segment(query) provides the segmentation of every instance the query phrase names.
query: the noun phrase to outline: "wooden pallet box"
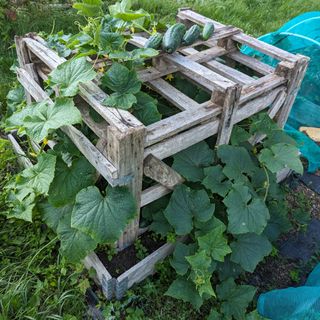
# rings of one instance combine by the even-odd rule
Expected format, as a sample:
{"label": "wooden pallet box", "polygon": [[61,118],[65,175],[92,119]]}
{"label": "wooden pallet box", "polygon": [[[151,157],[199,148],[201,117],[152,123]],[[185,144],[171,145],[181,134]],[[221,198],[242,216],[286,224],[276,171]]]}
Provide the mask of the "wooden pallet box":
{"label": "wooden pallet box", "polygon": [[[202,25],[211,20],[215,26],[215,33],[208,41],[199,41],[188,47],[182,47],[172,54],[161,54],[153,59],[153,66],[139,70],[139,76],[143,83],[171,103],[180,112],[147,126],[143,125],[135,116],[124,110],[107,107],[102,103],[108,95],[99,88],[97,79],[80,86],[76,104],[81,112],[84,122],[99,138],[95,146],[82,132],[72,126],[66,126],[61,129],[73,142],[98,172],[112,186],[125,185],[129,187],[136,199],[139,209],[170,193],[176,185],[183,182],[183,178],[162,160],[214,135],[217,135],[216,145],[228,144],[233,125],[267,108],[270,117],[275,119],[282,128],[287,119],[305,73],[308,63],[308,57],[292,54],[258,40],[244,33],[240,29],[222,24],[199,14],[189,9],[181,9],[177,16],[177,20],[188,25],[195,23]],[[25,87],[28,102],[50,99],[41,86],[41,80],[46,79],[49,72],[65,61],[46,45],[46,41],[34,34],[30,34],[15,39],[20,66],[17,70],[18,81]],[[96,279],[108,299],[114,297],[120,298],[127,289],[154,272],[155,265],[173,251],[175,244],[165,244],[119,277],[113,278],[94,252],[83,261],[86,267],[95,269],[97,274]],[[211,94],[209,99],[203,103],[196,102],[164,79],[167,75],[177,73]],[[129,225],[117,243],[118,251],[128,247],[142,232],[139,226],[139,212],[136,217]],[[241,45],[246,45],[279,61],[278,65],[274,68],[252,57],[246,56],[238,50]],[[144,34],[137,34],[129,41],[135,46],[142,47],[147,40]],[[142,189],[143,175],[155,181],[154,185],[146,189]],[[96,123],[90,116],[91,108],[103,118],[103,122]],[[19,155],[23,151],[11,134],[10,139]],[[250,73],[244,73],[235,67],[239,64],[249,69]],[[26,159],[23,165],[31,165]]]}

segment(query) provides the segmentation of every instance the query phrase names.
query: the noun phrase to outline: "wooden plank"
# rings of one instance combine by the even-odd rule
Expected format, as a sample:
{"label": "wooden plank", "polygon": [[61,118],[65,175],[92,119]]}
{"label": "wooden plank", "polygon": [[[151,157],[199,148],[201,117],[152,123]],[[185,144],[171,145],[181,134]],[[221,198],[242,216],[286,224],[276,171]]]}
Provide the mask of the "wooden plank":
{"label": "wooden plank", "polygon": [[278,87],[286,83],[287,81],[285,78],[274,74],[270,74],[258,79],[251,84],[243,86],[240,99],[240,104],[243,104],[261,95]]}
{"label": "wooden plank", "polygon": [[[108,123],[113,125],[117,127],[120,131],[125,132],[128,127],[138,127],[143,124],[139,121],[128,111],[109,107],[103,105],[103,101],[109,96],[101,90],[93,81],[83,84],[79,85],[80,96],[88,103],[93,107],[95,111],[99,113]],[[39,42],[30,38],[25,38],[23,39],[30,51],[31,51],[43,62],[52,70],[56,68],[60,64],[66,61],[66,59],[59,57],[56,53]]]}
{"label": "wooden plank", "polygon": [[310,58],[301,55],[297,55],[298,59],[300,59],[296,63],[292,64],[285,62],[280,62],[275,72],[281,76],[282,76],[288,80],[287,91],[287,96],[279,112],[276,116],[276,120],[280,127],[284,127],[285,124],[288,118],[293,104],[300,88],[303,79],[307,69]]}
{"label": "wooden plank", "polygon": [[142,191],[141,198],[141,207],[145,206],[150,203],[170,193],[172,190],[167,188],[164,186],[160,184],[157,184],[153,186],[146,189]]}
{"label": "wooden plank", "polygon": [[229,143],[234,122],[234,117],[236,113],[239,106],[239,99],[241,92],[242,87],[239,85],[235,85],[235,86],[227,89],[225,93],[217,92],[213,95],[213,102],[219,105],[219,100],[222,100],[222,111],[218,130],[218,134],[216,144],[217,146]]}
{"label": "wooden plank", "polygon": [[163,97],[166,99],[175,106],[181,110],[186,110],[195,109],[199,107],[200,105],[194,100],[190,98],[177,89],[169,83],[166,81],[160,78],[160,79],[153,80],[148,82],[148,86],[149,86]]}
{"label": "wooden plank", "polygon": [[145,146],[149,146],[154,144],[176,134],[189,128],[199,123],[215,117],[221,113],[221,108],[211,102],[207,102],[194,109],[181,112],[172,116],[147,126],[147,133],[145,142]]}
{"label": "wooden plank", "polygon": [[113,126],[108,126],[107,131],[108,142],[106,147],[105,154],[118,169],[118,174],[120,179],[129,176],[132,178],[126,185],[128,186],[133,195],[136,200],[137,208],[137,215],[128,226],[120,238],[117,245],[120,251],[121,250],[133,243],[138,234],[139,226],[139,215],[138,213],[140,208],[142,184],[143,170],[143,154],[144,150],[145,128],[143,127],[130,129],[127,133],[123,133]]}
{"label": "wooden plank", "polygon": [[[205,66],[224,77],[236,83],[243,84],[247,84],[251,83],[256,80],[255,79],[235,69],[214,60],[208,59],[207,61],[203,61],[203,65]],[[192,57],[194,57],[198,58],[197,54],[199,54],[205,51],[200,51],[200,52],[192,48],[188,48],[190,49],[184,51],[184,53],[188,55],[188,59],[192,59]],[[225,52],[226,50],[222,48]]]}
{"label": "wooden plank", "polygon": [[275,68],[272,67],[252,57],[236,51],[237,52],[231,52],[227,54],[227,56],[240,63],[263,75],[267,75],[275,72]]}
{"label": "wooden plank", "polygon": [[287,96],[287,95],[284,89],[283,91],[280,91],[274,102],[270,108],[269,107],[268,113],[271,119],[273,119],[280,109],[284,102]]}
{"label": "wooden plank", "polygon": [[12,134],[8,134],[8,139],[12,145],[12,147],[14,151],[17,156],[17,160],[20,166],[24,168],[32,167],[33,165],[31,161],[28,157]]}
{"label": "wooden plank", "polygon": [[201,51],[199,51],[193,48],[187,47],[178,49],[180,50],[177,50],[183,54],[188,55],[188,59],[201,63],[206,62],[213,59],[224,55],[228,53],[227,52],[224,48],[218,46],[214,46],[214,47]]}
{"label": "wooden plank", "polygon": [[[106,180],[113,186],[124,184],[127,182],[128,176],[125,180],[124,177],[118,180],[118,171],[116,167],[102,155],[100,151],[78,130],[72,126],[65,126],[60,129],[66,133],[73,142],[79,149],[93,166],[97,169]],[[37,102],[47,100],[49,104],[53,104],[53,101],[49,97],[45,91],[35,82],[25,70],[20,68],[16,69],[18,80]]]}
{"label": "wooden plank", "polygon": [[134,284],[140,282],[147,277],[155,272],[155,265],[162,260],[172,253],[176,245],[171,243],[166,243],[154,252],[145,258],[137,264],[122,274],[117,278],[116,293],[116,298],[121,299],[127,289],[131,288]]}
{"label": "wooden plank", "polygon": [[93,253],[89,254],[83,261],[84,266],[89,270],[92,268],[96,271],[96,275],[94,279],[97,284],[101,286],[103,292],[107,299],[112,299],[114,295],[115,285],[115,281],[100,260],[97,255],[93,252]]}
{"label": "wooden plank", "polygon": [[144,175],[148,177],[166,187],[170,189],[172,189],[178,184],[183,183],[184,180],[180,174],[179,174],[169,166],[162,161],[158,159],[152,155],[149,155],[144,161]]}
{"label": "wooden plank", "polygon": [[187,58],[176,52],[172,54],[163,56],[162,59],[177,66],[179,70],[187,72],[193,74],[193,76],[197,81],[201,81],[207,83],[208,87],[212,89],[212,90],[216,90],[223,91],[232,86],[235,83],[227,79],[196,62],[192,61]]}
{"label": "wooden plank", "polygon": [[[249,46],[250,47],[268,55],[278,60],[284,60],[293,62],[297,60],[297,58],[295,55],[278,48],[254,38],[242,32],[231,36],[232,39],[238,42]],[[203,16],[191,10],[183,10],[178,12],[178,17],[182,19],[187,19],[193,22],[198,24],[203,25],[208,22],[212,22],[218,28],[222,28],[226,26],[214,20]]]}

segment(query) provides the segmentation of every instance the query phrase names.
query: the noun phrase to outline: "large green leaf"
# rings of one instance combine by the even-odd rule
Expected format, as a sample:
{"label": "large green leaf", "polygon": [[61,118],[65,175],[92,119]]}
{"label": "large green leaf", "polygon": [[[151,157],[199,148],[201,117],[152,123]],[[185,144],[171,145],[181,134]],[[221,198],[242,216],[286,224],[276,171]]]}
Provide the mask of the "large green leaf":
{"label": "large green leaf", "polygon": [[32,222],[33,212],[33,210],[35,206],[35,197],[34,193],[31,193],[24,197],[23,201],[20,201],[16,198],[15,198],[13,194],[9,195],[8,201],[12,201],[9,206],[11,207],[7,215],[8,218],[12,218],[21,219],[25,221]]}
{"label": "large green leaf", "polygon": [[68,215],[71,215],[72,210],[74,205],[70,204],[62,207],[55,207],[51,205],[48,201],[45,201],[38,204],[38,208],[40,212],[45,223],[55,232],[57,232],[57,229],[62,218],[63,218]]}
{"label": "large green leaf", "polygon": [[221,281],[223,281],[231,277],[233,278],[237,278],[240,274],[244,272],[244,271],[241,267],[241,266],[231,261],[230,260],[230,255],[229,255],[225,257],[224,262],[219,262],[217,265],[217,270],[220,282]]}
{"label": "large green leaf", "polygon": [[243,128],[237,125],[235,125],[232,130],[232,134],[230,139],[231,141],[231,145],[236,146],[238,146],[245,142],[249,140],[251,136],[251,134],[249,133]]}
{"label": "large green leaf", "polygon": [[16,87],[9,91],[6,98],[7,98],[6,102],[7,106],[7,115],[10,115],[25,105],[26,101],[25,100],[25,91],[22,85],[20,85]]}
{"label": "large green leaf", "polygon": [[221,165],[215,165],[217,166],[212,166],[204,169],[205,178],[204,179],[202,183],[205,187],[214,193],[216,193],[223,197],[228,193],[232,185],[232,184],[223,173],[223,170]]}
{"label": "large green leaf", "polygon": [[73,263],[79,263],[83,259],[96,248],[97,242],[86,234],[77,229],[71,227],[71,214],[67,214],[69,215],[64,216],[59,223],[57,230],[57,234],[60,241],[60,251],[63,256],[69,261]]}
{"label": "large green leaf", "polygon": [[131,51],[123,51],[113,52],[109,54],[110,59],[114,60],[127,61],[131,61],[135,63],[136,64],[143,63],[143,59],[148,59],[157,56],[160,52],[156,50],[151,48],[139,48]]}
{"label": "large green leaf", "polygon": [[133,104],[137,102],[137,100],[134,94],[138,93],[141,87],[141,83],[137,76],[136,70],[131,70],[124,66],[118,63],[113,63],[111,67],[105,74],[101,79],[102,85],[106,87],[115,92],[108,97],[104,102],[107,105],[124,109],[128,109],[132,107]]}
{"label": "large green leaf", "polygon": [[153,215],[153,220],[151,224],[149,226],[149,230],[154,231],[154,232],[159,234],[164,237],[170,232],[174,231],[173,230],[172,226],[170,225],[164,215],[164,212],[161,210],[156,212]]}
{"label": "large green leaf", "polygon": [[[231,248],[228,246],[227,241],[223,234],[226,229],[225,225],[221,222],[217,223],[215,227],[208,233],[202,236],[197,238],[198,243],[201,250],[203,250],[215,260],[223,262],[224,258],[227,254],[231,253]],[[219,221],[221,220],[215,219]]]}
{"label": "large green leaf", "polygon": [[116,18],[121,19],[125,21],[129,21],[136,20],[147,15],[149,15],[145,12],[140,10],[138,11],[134,11],[130,10],[131,6],[131,0],[123,0],[120,2],[118,2],[113,5],[109,6],[109,9],[110,15]]}
{"label": "large green leaf", "polygon": [[170,259],[170,263],[171,265],[175,270],[178,275],[185,275],[188,271],[190,267],[187,260],[186,261],[186,256],[189,256],[195,253],[196,248],[194,244],[185,245],[184,243],[178,242],[173,253],[172,259]]}
{"label": "large green leaf", "polygon": [[180,152],[174,156],[173,168],[183,176],[189,181],[197,182],[198,181],[202,181],[204,177],[204,168],[212,163],[214,155],[212,150],[211,150],[206,142],[203,141],[186,149]]}
{"label": "large green leaf", "polygon": [[257,265],[263,258],[271,253],[272,248],[271,244],[265,236],[259,235],[252,233],[247,233],[249,234],[238,235],[237,240],[230,245],[232,250],[231,261],[232,261],[241,265],[243,269],[249,272],[254,272]]}
{"label": "large green leaf", "polygon": [[87,61],[85,57],[75,58],[67,61],[61,64],[49,74],[49,83],[52,85],[57,85],[59,89],[60,96],[71,97],[75,96],[78,92],[78,88],[79,84],[89,82],[95,78],[96,74],[91,64]]}
{"label": "large green leaf", "polygon": [[106,190],[106,196],[102,195],[97,187],[92,186],[82,190],[77,194],[74,208],[72,214],[71,224],[73,228],[76,228],[89,235],[97,241],[101,243],[117,241],[124,230],[128,222],[136,215],[137,211],[134,199],[132,195],[128,189],[124,187],[117,187],[113,188],[108,186]]}
{"label": "large green leaf", "polygon": [[20,173],[17,177],[16,182],[16,187],[18,190],[25,189],[31,189],[36,194],[47,194],[51,183],[53,181],[56,161],[56,156],[49,154],[43,153],[38,156],[38,162],[34,166],[27,168]]}
{"label": "large green leaf", "polygon": [[107,32],[103,30],[102,30],[99,36],[99,47],[103,52],[108,54],[113,51],[120,50],[125,41],[125,39],[121,34],[113,32]]}
{"label": "large green leaf", "polygon": [[[205,250],[202,250],[195,253],[194,255],[188,256],[186,258],[191,267],[192,273],[191,271],[190,277],[195,284],[198,291],[202,298],[204,294],[215,297],[215,293],[212,287],[211,282],[211,278],[213,270],[212,269],[212,261]],[[214,266],[215,268],[215,263]]]}
{"label": "large green leaf", "polygon": [[289,168],[295,171],[300,174],[304,173],[303,172],[303,166],[299,156],[299,152],[298,148],[292,145],[284,143],[280,143],[273,145],[269,148],[265,148],[260,152],[259,157],[259,161],[265,165],[271,172],[276,173],[285,168]]}
{"label": "large green leaf", "polygon": [[93,166],[83,157],[74,160],[69,167],[62,159],[58,158],[55,171],[55,176],[49,190],[49,201],[52,205],[57,206],[61,206],[65,205],[74,201],[76,195],[80,190],[93,184],[94,180],[95,170]]}
{"label": "large green leaf", "polygon": [[51,131],[59,128],[65,125],[70,125],[75,124],[81,122],[81,114],[79,110],[75,107],[72,99],[66,98],[57,98],[54,104],[51,104],[46,101],[37,104],[33,107],[33,111],[31,115],[27,115],[24,119],[23,124],[26,129],[27,134],[35,141],[39,143],[45,138],[46,138]]}
{"label": "large green leaf", "polygon": [[100,0],[82,0],[81,2],[77,2],[73,4],[73,7],[78,10],[78,14],[89,17],[97,17],[101,15],[102,15],[102,6],[103,2]]}
{"label": "large green leaf", "polygon": [[138,92],[136,95],[137,102],[133,105],[133,114],[145,125],[149,125],[160,120],[161,120],[161,115],[158,110],[157,107],[157,100],[153,98],[149,95],[143,92]]}
{"label": "large green leaf", "polygon": [[211,204],[209,198],[207,194],[204,190],[192,190],[184,185],[178,185],[175,189],[171,197],[169,204],[164,213],[166,217],[170,224],[174,227],[177,234],[182,235],[188,234],[193,228],[193,220],[204,222],[208,221],[212,216],[214,212],[215,208],[214,204]]}
{"label": "large green leaf", "polygon": [[250,232],[261,234],[266,226],[268,221],[270,217],[268,209],[263,200],[257,197],[253,197],[248,187],[243,185],[239,185],[235,184],[223,202],[227,206],[228,220],[228,231],[234,234],[241,234],[245,233]]}
{"label": "large green leaf", "polygon": [[239,180],[243,178],[242,174],[252,175],[254,173],[254,169],[255,165],[252,160],[247,150],[243,147],[239,147],[228,145],[223,145],[218,147],[217,154],[218,156],[225,165],[223,172],[229,179]]}
{"label": "large green leaf", "polygon": [[189,281],[182,277],[178,277],[170,286],[164,295],[168,296],[188,302],[192,304],[194,308],[199,309],[203,303],[203,300],[199,294],[194,284],[190,281]]}
{"label": "large green leaf", "polygon": [[217,292],[219,300],[223,301],[221,305],[221,311],[225,316],[229,318],[233,317],[237,320],[243,320],[245,316],[246,310],[249,304],[252,300],[257,290],[253,286],[247,285],[236,285],[233,279],[229,277],[229,279],[225,281],[221,284],[217,286]]}

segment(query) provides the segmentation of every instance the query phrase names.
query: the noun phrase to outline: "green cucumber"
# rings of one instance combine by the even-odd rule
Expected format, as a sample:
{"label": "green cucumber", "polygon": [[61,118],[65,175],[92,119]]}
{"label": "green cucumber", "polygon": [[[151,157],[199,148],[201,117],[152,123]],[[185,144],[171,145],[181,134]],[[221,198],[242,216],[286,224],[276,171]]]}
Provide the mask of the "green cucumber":
{"label": "green cucumber", "polygon": [[164,51],[168,53],[172,53],[177,50],[181,43],[184,35],[186,31],[186,29],[185,25],[181,23],[177,23],[168,28],[163,37],[162,43],[162,47]]}
{"label": "green cucumber", "polygon": [[190,45],[196,41],[200,36],[201,32],[201,28],[197,25],[194,25],[188,29],[183,38],[182,43],[185,45]]}
{"label": "green cucumber", "polygon": [[150,37],[146,42],[144,46],[146,48],[158,49],[160,46],[162,41],[163,35],[159,33],[156,33]]}
{"label": "green cucumber", "polygon": [[207,40],[213,35],[215,28],[213,23],[211,22],[207,22],[204,26],[202,33],[202,36],[203,40]]}

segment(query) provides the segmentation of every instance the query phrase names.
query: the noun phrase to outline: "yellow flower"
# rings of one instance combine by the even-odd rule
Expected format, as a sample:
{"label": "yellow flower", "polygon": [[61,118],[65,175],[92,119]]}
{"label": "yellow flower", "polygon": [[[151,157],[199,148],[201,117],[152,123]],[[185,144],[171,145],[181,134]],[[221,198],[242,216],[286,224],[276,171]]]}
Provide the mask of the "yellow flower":
{"label": "yellow flower", "polygon": [[30,152],[30,156],[34,157],[35,159],[37,156],[38,155],[33,152]]}
{"label": "yellow flower", "polygon": [[98,70],[98,72],[103,73],[104,73],[105,69],[104,67],[100,67]]}
{"label": "yellow flower", "polygon": [[135,33],[135,28],[132,26],[130,29],[132,33]]}
{"label": "yellow flower", "polygon": [[174,78],[173,74],[172,73],[168,74],[165,78],[165,80],[172,81]]}
{"label": "yellow flower", "polygon": [[157,31],[156,26],[153,26],[152,29],[152,35],[157,33]]}
{"label": "yellow flower", "polygon": [[43,143],[43,144],[45,147],[48,143],[48,139],[46,138],[44,138]]}

